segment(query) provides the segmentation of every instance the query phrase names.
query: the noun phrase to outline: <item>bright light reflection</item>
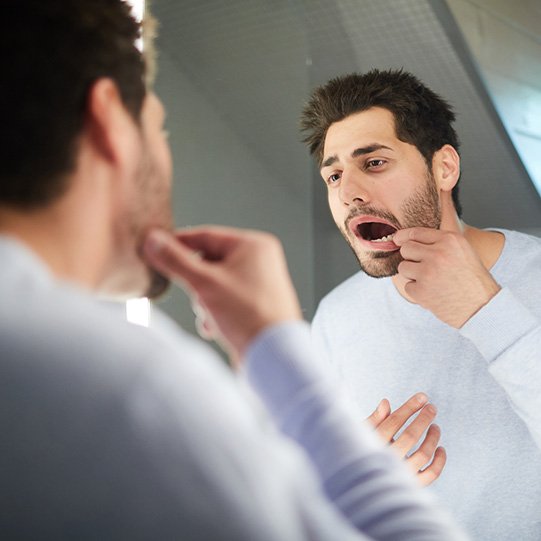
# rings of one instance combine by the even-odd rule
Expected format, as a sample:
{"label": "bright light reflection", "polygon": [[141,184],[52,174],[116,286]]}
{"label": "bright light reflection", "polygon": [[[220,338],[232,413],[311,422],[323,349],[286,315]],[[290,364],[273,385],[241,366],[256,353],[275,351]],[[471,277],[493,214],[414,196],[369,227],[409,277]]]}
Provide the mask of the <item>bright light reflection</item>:
{"label": "bright light reflection", "polygon": [[146,327],[149,327],[150,323],[150,317],[151,305],[148,298],[139,298],[137,299],[131,299],[126,302],[126,317],[128,322]]}
{"label": "bright light reflection", "polygon": [[[138,299],[131,299],[126,302],[126,317],[129,322],[143,326],[148,327],[150,323],[150,314],[151,306],[150,301],[146,298],[142,298]],[[128,0],[128,3],[132,5],[132,11],[136,19],[140,21],[143,18],[145,6],[145,0]],[[141,51],[143,48],[143,43],[141,39],[137,41],[137,46]]]}

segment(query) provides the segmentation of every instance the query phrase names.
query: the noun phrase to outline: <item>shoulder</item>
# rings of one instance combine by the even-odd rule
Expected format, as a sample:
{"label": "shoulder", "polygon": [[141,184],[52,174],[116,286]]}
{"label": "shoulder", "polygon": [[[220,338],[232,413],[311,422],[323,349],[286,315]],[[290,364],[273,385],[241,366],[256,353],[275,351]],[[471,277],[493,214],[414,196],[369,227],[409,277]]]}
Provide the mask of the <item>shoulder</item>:
{"label": "shoulder", "polygon": [[541,254],[541,237],[522,232],[510,230],[502,229],[498,229],[506,238],[506,242],[508,242],[511,247],[522,247],[537,253],[537,254]]}
{"label": "shoulder", "polygon": [[536,313],[539,313],[539,304],[541,300],[541,238],[520,232],[501,229],[500,231],[505,235],[506,241],[500,258],[491,270],[496,280],[503,286],[508,286],[523,303]]}
{"label": "shoulder", "polygon": [[520,274],[532,270],[537,273],[541,272],[541,238],[525,233],[503,229],[498,229],[505,237],[505,245],[499,260],[494,268],[496,272],[508,276],[515,279],[518,272]]}
{"label": "shoulder", "polygon": [[[140,381],[159,371],[182,372],[179,387],[187,380],[196,379],[209,363],[220,366],[220,361],[211,349],[172,324],[167,330],[141,327],[127,322],[124,317],[122,304],[115,308],[99,302],[89,294],[71,286],[58,283],[46,288],[35,288],[29,298],[19,298],[20,303],[10,302],[10,313],[3,312],[0,316],[0,347],[3,359],[18,359],[20,377],[26,376],[25,385],[33,378],[45,377],[51,384],[55,377],[81,386],[81,392],[90,392],[100,386],[104,392],[125,392],[129,382]],[[193,358],[197,358],[201,361],[186,362]],[[3,370],[8,367],[3,362]]]}
{"label": "shoulder", "polygon": [[[9,317],[3,311],[0,316],[0,379],[13,391],[2,395],[0,402],[2,410],[32,415],[48,426],[57,425],[66,435],[78,433],[78,426],[86,425],[89,431],[102,434],[109,429],[136,430],[137,434],[153,433],[162,429],[176,431],[185,449],[191,447],[190,438],[197,424],[199,432],[206,435],[217,430],[217,407],[235,417],[242,417],[242,405],[236,395],[237,385],[231,372],[210,347],[170,323],[170,328],[151,329],[133,325],[124,320],[122,313],[102,305],[85,292],[61,285],[47,290],[34,290],[32,305],[13,310]],[[146,453],[144,441],[131,442]],[[209,396],[222,396],[220,401],[208,400]]]}
{"label": "shoulder", "polygon": [[[82,292],[55,286],[49,290],[36,290],[8,315],[0,312],[0,374],[3,384],[0,400],[0,419],[5,429],[4,462],[12,464],[3,488],[26,501],[29,508],[39,510],[32,523],[45,530],[56,508],[66,509],[66,519],[85,527],[76,517],[86,516],[91,523],[93,516],[88,510],[96,509],[114,518],[114,524],[132,524],[135,537],[152,537],[151,529],[162,538],[171,536],[164,531],[174,526],[183,533],[191,522],[201,528],[195,494],[209,492],[210,507],[220,520],[208,516],[208,531],[228,520],[224,509],[230,501],[221,496],[230,487],[226,482],[230,464],[244,456],[229,435],[240,427],[252,428],[250,416],[237,394],[234,379],[215,355],[199,341],[179,331],[161,329],[157,332],[125,322],[122,317]],[[11,505],[6,516],[15,516]]]}

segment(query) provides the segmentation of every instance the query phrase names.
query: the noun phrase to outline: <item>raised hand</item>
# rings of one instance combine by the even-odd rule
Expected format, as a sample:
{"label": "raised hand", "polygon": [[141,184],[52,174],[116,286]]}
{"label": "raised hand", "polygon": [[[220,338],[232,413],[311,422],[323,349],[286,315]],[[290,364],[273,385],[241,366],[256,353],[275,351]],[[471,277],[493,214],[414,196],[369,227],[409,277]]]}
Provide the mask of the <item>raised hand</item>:
{"label": "raised hand", "polygon": [[[438,425],[432,424],[437,412],[435,406],[429,404],[426,395],[422,393],[417,393],[409,399],[401,406],[392,413],[388,399],[383,399],[375,410],[367,419],[386,442],[403,458],[416,475],[419,482],[424,486],[431,484],[439,477],[446,463],[446,454],[444,448],[438,446],[441,433]],[[417,417],[397,437],[398,433],[411,418],[418,413]],[[423,434],[429,428],[423,440],[418,448],[412,452],[421,439]]]}
{"label": "raised hand", "polygon": [[144,246],[144,255],[150,265],[187,289],[198,309],[199,326],[204,338],[214,338],[229,354],[234,364],[239,362],[249,342],[266,327],[284,321],[301,319],[301,312],[296,294],[289,275],[282,247],[277,238],[266,233],[214,226],[208,226],[178,232],[174,234],[161,230],[154,230],[149,233]]}
{"label": "raised hand", "polygon": [[404,260],[398,266],[398,276],[405,282],[404,291],[413,301],[429,310],[442,321],[458,329],[498,293],[501,289],[464,236],[455,232],[424,228],[412,228],[397,231],[392,240],[400,248],[400,252]]}

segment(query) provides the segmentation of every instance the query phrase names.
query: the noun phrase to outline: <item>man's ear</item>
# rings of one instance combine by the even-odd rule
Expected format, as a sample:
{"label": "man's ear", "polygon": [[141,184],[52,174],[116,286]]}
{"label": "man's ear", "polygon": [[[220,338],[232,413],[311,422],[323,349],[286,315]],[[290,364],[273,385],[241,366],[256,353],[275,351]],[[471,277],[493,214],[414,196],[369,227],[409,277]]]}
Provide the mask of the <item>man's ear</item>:
{"label": "man's ear", "polygon": [[434,154],[432,162],[433,168],[433,172],[438,188],[445,192],[451,192],[458,181],[460,174],[460,158],[456,150],[453,146],[446,144],[437,151]]}
{"label": "man's ear", "polygon": [[87,112],[85,122],[88,136],[96,152],[113,165],[119,165],[127,161],[133,161],[133,151],[134,139],[137,129],[135,122],[123,104],[117,85],[110,78],[103,78],[97,80],[92,86],[88,94],[87,103]]}

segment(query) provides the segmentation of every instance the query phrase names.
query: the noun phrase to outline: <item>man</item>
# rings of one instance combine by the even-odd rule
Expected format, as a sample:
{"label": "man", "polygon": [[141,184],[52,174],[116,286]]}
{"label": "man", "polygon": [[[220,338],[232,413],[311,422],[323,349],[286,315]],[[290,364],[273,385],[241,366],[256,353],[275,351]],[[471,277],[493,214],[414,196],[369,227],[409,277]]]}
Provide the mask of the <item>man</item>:
{"label": "man", "polygon": [[[421,390],[437,405],[449,459],[444,473],[432,487],[476,539],[539,539],[541,535],[541,398],[541,364],[538,359],[541,342],[541,239],[507,230],[481,230],[462,223],[458,192],[460,165],[457,136],[452,126],[455,117],[448,104],[408,72],[374,70],[367,73],[342,76],[315,90],[301,118],[308,144],[317,161],[328,192],[329,205],[336,224],[357,257],[362,271],[341,284],[321,302],[313,322],[313,333],[318,349],[325,351],[365,416],[385,397],[371,418],[376,426],[390,418],[389,401],[398,405],[414,392]],[[428,447],[435,449],[436,437]]]}
{"label": "man", "polygon": [[[399,462],[366,433],[312,366],[314,354],[278,241],[269,235],[223,228],[205,228],[172,234],[169,204],[171,160],[162,129],[164,113],[158,98],[147,89],[144,79],[148,61],[134,47],[140,31],[122,0],[5,1],[3,5],[1,119],[0,241],[2,310],[0,314],[0,344],[2,453],[0,471],[3,497],[0,530],[2,539],[179,539],[192,540],[457,539],[462,537],[416,488]],[[208,348],[173,327],[144,330],[117,319],[95,297],[156,296],[168,286],[164,274],[183,282],[205,311],[204,330],[220,340],[276,421],[276,430],[264,429],[238,390],[236,380]]]}

